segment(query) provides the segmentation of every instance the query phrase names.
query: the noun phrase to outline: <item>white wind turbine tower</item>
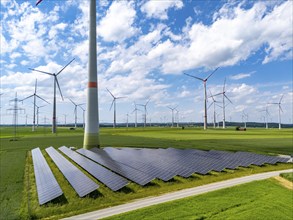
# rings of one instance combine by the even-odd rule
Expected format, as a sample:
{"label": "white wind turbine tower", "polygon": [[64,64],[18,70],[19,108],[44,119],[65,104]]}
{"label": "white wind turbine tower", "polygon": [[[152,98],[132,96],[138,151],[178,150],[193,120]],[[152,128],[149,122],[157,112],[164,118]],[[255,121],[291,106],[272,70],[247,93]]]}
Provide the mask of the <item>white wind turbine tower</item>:
{"label": "white wind turbine tower", "polygon": [[47,105],[43,105],[41,106],[35,105],[35,106],[37,109],[36,113],[37,117],[37,128],[39,124],[39,109],[46,106]]}
{"label": "white wind turbine tower", "polygon": [[281,107],[281,103],[284,95],[282,95],[279,101],[280,102],[274,103],[267,103],[270,104],[278,105],[278,110],[279,124],[279,129],[281,129],[281,110],[283,113],[283,111]]}
{"label": "white wind turbine tower", "polygon": [[207,98],[212,98],[213,101],[212,102],[208,108],[210,108],[211,105],[213,105],[213,127],[216,128],[216,103],[217,103],[219,102],[215,100],[214,97],[216,95],[212,95],[211,91],[209,89],[210,95],[211,96]]}
{"label": "white wind turbine tower", "polygon": [[64,100],[63,97],[60,87],[57,77],[71,62],[73,62],[74,59],[72,59],[69,63],[64,66],[59,72],[55,73],[51,73],[34,69],[29,68],[30,70],[46,74],[54,77],[54,90],[53,105],[53,109],[52,126],[52,133],[56,133],[56,84],[58,87],[59,91],[62,98],[62,100]]}
{"label": "white wind turbine tower", "polygon": [[135,127],[137,127],[137,111],[141,111],[137,108],[137,104],[134,102],[135,107],[132,113],[135,112]]}
{"label": "white wind turbine tower", "polygon": [[173,108],[169,107],[168,107],[172,112],[172,127],[174,127],[174,111],[178,106],[177,104],[177,106]]}
{"label": "white wind turbine tower", "polygon": [[132,113],[135,112],[135,127],[137,127],[137,113],[138,109],[136,105],[136,103],[134,103],[135,107]]}
{"label": "white wind turbine tower", "polygon": [[244,123],[244,128],[247,128],[248,114],[243,111],[242,112],[242,120]]}
{"label": "white wind turbine tower", "polygon": [[83,128],[85,128],[85,110],[82,106],[81,108],[81,105],[78,106],[82,109],[83,113]]}
{"label": "white wind turbine tower", "polygon": [[36,121],[36,106],[37,108],[36,102],[36,98],[38,98],[44,101],[49,104],[49,102],[48,102],[44,99],[40,97],[40,96],[36,94],[37,90],[37,80],[36,78],[35,85],[35,89],[34,94],[31,95],[27,97],[22,100],[23,101],[32,97],[34,98],[33,106],[34,104],[33,113],[33,122],[32,131],[35,131]]}
{"label": "white wind turbine tower", "polygon": [[150,100],[150,99],[145,103],[147,104],[136,104],[144,107],[144,113],[145,111],[144,118],[144,127],[146,127],[147,115],[147,106]]}
{"label": "white wind turbine tower", "polygon": [[175,109],[176,111],[176,115],[177,121],[176,119],[177,123],[177,127],[179,127],[179,110]]}
{"label": "white wind turbine tower", "polygon": [[266,106],[264,110],[261,110],[261,112],[265,112],[265,119],[266,129],[268,129],[268,118],[270,114],[268,110],[268,106]]}
{"label": "white wind turbine tower", "polygon": [[[97,48],[96,44],[97,40],[96,35],[96,0],[90,0],[89,5],[89,45],[88,49],[89,53],[88,60],[89,60],[88,76],[87,92],[86,113],[86,118],[87,122],[85,123],[86,127],[85,128],[84,135],[83,148],[90,149],[96,147],[100,147],[99,128],[99,120],[98,97],[98,90],[97,67]],[[36,6],[42,2],[42,0],[37,0]]]}
{"label": "white wind turbine tower", "polygon": [[225,106],[226,108],[225,99],[226,99],[232,104],[233,104],[231,100],[227,97],[225,88],[226,84],[226,78],[225,78],[223,87],[223,91],[222,92],[215,95],[213,96],[222,95],[222,100],[223,116],[223,128],[226,128],[225,121]]}
{"label": "white wind turbine tower", "polygon": [[75,121],[75,128],[77,128],[77,107],[81,107],[79,106],[84,105],[84,103],[80,104],[76,104],[75,101],[74,103],[72,99],[68,98],[74,106]]}
{"label": "white wind turbine tower", "polygon": [[206,83],[209,78],[219,69],[219,67],[217,68],[207,77],[203,79],[204,78],[200,78],[189,74],[183,73],[186,75],[199,80],[203,82],[204,86],[204,130],[208,129],[207,128],[207,98]]}
{"label": "white wind turbine tower", "polygon": [[110,107],[110,111],[112,108],[114,104],[114,119],[113,128],[116,128],[116,101],[117,99],[126,98],[124,97],[116,97],[109,91],[110,90],[106,88],[109,93],[112,97],[113,99],[112,103]]}

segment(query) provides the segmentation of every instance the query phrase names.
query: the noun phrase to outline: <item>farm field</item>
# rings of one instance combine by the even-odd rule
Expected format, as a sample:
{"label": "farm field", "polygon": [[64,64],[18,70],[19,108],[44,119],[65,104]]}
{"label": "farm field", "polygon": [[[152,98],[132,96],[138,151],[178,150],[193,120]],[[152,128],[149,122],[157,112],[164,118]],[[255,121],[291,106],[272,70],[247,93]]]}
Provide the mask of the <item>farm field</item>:
{"label": "farm field", "polygon": [[293,202],[292,191],[282,186],[274,179],[267,179],[269,180],[256,181],[249,183],[200,195],[171,202],[160,204],[119,215],[107,218],[104,220],[130,220],[139,219],[143,220],[162,219],[234,219],[261,219],[274,220],[276,219],[289,220],[293,218],[292,207]]}
{"label": "farm field", "polygon": [[[12,128],[0,127],[1,140],[0,159],[1,162],[0,183],[1,190],[0,195],[1,207],[0,212],[2,217],[6,219],[27,218],[41,218],[50,216],[54,219],[123,203],[133,199],[159,194],[231,178],[262,172],[281,169],[287,169],[292,167],[292,165],[284,164],[273,166],[242,168],[236,171],[227,170],[227,172],[215,173],[205,176],[195,174],[190,178],[186,179],[177,177],[167,183],[157,180],[145,187],[141,187],[131,182],[124,190],[114,193],[97,181],[100,186],[99,193],[80,199],[69,185],[57,168],[43,151],[44,154],[65,195],[60,201],[56,201],[45,206],[39,207],[36,192],[31,157],[28,157],[30,150],[36,147],[43,149],[49,146],[59,147],[63,145],[70,146],[81,147],[83,140],[83,131],[81,128],[76,130],[69,130],[69,128],[59,128],[57,134],[51,134],[49,127],[39,127],[35,133],[31,132],[29,127],[22,127],[18,129],[18,136],[20,137],[18,141],[9,141],[12,137]],[[108,128],[101,128],[101,141],[102,147],[108,146],[119,147],[149,147],[156,148],[160,147],[165,148],[169,147],[180,148],[193,148],[206,150],[215,149],[219,150],[244,151],[248,151],[260,153],[281,154],[292,154],[292,129],[271,129],[267,130],[261,129],[249,129],[245,132],[237,132],[233,128],[224,130],[220,129],[212,129],[205,131],[199,128],[187,128],[183,130],[175,128],[131,128],[127,129],[123,128],[116,129]]]}

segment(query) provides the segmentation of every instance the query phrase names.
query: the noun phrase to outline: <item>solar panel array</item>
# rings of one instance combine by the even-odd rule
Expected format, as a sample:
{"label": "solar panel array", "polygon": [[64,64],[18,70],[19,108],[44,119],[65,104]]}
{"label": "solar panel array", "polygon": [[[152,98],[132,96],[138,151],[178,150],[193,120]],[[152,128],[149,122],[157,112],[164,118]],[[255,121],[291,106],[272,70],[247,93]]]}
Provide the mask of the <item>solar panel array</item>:
{"label": "solar panel array", "polygon": [[62,173],[77,193],[80,197],[82,197],[96,190],[99,186],[98,184],[97,184],[87,176],[80,170],[70,162],[56,150],[52,147],[48,147],[50,148],[46,148],[46,151],[49,155],[58,168]]}
{"label": "solar panel array", "polygon": [[94,148],[90,151],[85,149],[81,149],[77,150],[77,152],[104,166],[118,174],[140,185],[145,185],[154,179],[155,178],[151,176],[144,172],[127,165],[119,162],[120,161],[116,161],[109,156],[106,151],[96,148]]}
{"label": "solar panel array", "polygon": [[34,169],[36,183],[38,196],[39,204],[41,205],[46,203],[62,195],[63,193],[51,170],[40,150],[39,148],[36,148],[31,151]]}
{"label": "solar panel array", "polygon": [[171,148],[165,149],[144,149],[122,148],[120,149],[109,147],[103,149],[112,159],[129,166],[135,167],[135,168],[155,177],[166,181],[175,176],[188,177],[194,173],[205,174],[209,173],[211,171],[222,171],[225,169],[234,169],[240,166],[245,167],[252,165],[275,164],[278,162],[286,162],[290,159],[273,156],[269,156],[245,152],[238,152],[234,153],[230,152],[212,150],[208,151],[189,149],[184,150]]}
{"label": "solar panel array", "polygon": [[[188,177],[195,173],[206,174],[211,171],[215,171],[219,172],[225,169],[235,169],[240,166],[245,167],[252,165],[260,166],[266,164],[275,164],[279,162],[289,162],[290,158],[263,155],[247,152],[238,152],[234,153],[230,152],[214,150],[207,151],[192,149],[186,149],[184,150],[171,148],[163,149],[150,149],[144,148],[140,149],[128,148],[117,148],[107,147],[103,149],[94,148],[90,150],[80,149],[75,152],[63,145],[59,150],[86,171],[115,192],[127,185],[129,180],[143,186],[147,184],[156,178],[164,181],[168,181],[176,176]],[[63,194],[63,193],[39,148],[32,149],[32,155],[39,201],[41,205]],[[53,147],[48,147],[46,151],[56,165],[80,197],[82,197],[96,190],[99,186]]]}
{"label": "solar panel array", "polygon": [[58,149],[62,152],[80,166],[97,179],[103,183],[112,190],[116,191],[122,188],[128,184],[128,181],[122,177],[114,173],[89,159],[88,159],[64,146]]}

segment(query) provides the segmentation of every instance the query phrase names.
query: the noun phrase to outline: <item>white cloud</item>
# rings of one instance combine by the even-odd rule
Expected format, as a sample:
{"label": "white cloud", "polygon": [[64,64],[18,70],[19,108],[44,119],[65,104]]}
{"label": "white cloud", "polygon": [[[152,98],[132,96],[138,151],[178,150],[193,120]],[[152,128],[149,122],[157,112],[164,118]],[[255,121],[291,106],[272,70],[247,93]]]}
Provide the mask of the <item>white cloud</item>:
{"label": "white cloud", "polygon": [[50,28],[49,34],[48,34],[51,39],[55,38],[58,33],[58,31],[64,31],[64,30],[68,25],[64,23],[60,23],[58,24],[57,24]]}
{"label": "white cloud", "polygon": [[242,73],[231,76],[230,75],[230,79],[234,80],[238,80],[251,77],[251,75],[255,72],[250,72],[252,73]]}
{"label": "white cloud", "polygon": [[106,41],[116,41],[121,42],[126,39],[134,35],[138,32],[138,29],[134,27],[133,26],[136,15],[136,12],[134,8],[134,4],[131,0],[130,2],[126,1],[114,1],[109,8],[107,12],[105,17],[103,17],[99,24],[97,28],[97,33]]}
{"label": "white cloud", "polygon": [[151,0],[142,5],[141,10],[144,13],[150,18],[152,17],[164,20],[168,19],[168,14],[167,16],[168,11],[170,8],[181,9],[183,6],[183,2],[180,0],[173,0],[161,1]]}
{"label": "white cloud", "polygon": [[[281,57],[289,59],[292,52],[292,3],[286,2],[281,5],[276,6],[272,12],[267,12],[265,4],[261,2],[255,4],[252,8],[247,10],[240,8],[240,6],[234,8],[230,8],[230,12],[219,17],[215,21],[212,25],[208,26],[201,23],[195,23],[185,30],[186,38],[179,44],[170,44],[168,49],[164,55],[164,59],[162,67],[162,73],[180,73],[184,70],[202,67],[213,68],[217,66],[231,66],[241,61],[245,60],[264,45],[268,45],[266,52],[266,56],[263,62],[265,63]],[[271,25],[276,21],[278,25]]]}

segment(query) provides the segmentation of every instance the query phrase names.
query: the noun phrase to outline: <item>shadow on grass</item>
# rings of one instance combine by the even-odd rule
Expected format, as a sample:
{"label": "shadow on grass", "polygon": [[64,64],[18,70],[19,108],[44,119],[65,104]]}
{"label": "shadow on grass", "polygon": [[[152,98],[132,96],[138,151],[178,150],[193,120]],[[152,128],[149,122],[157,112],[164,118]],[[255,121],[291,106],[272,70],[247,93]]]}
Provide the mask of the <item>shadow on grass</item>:
{"label": "shadow on grass", "polygon": [[201,178],[199,175],[201,174],[194,174],[192,175],[187,178],[184,179],[192,181],[195,180],[200,180]]}
{"label": "shadow on grass", "polygon": [[132,193],[136,192],[135,191],[127,186],[124,187],[117,191],[118,192],[126,194]]}
{"label": "shadow on grass", "polygon": [[167,181],[167,183],[179,183],[183,182],[179,179],[174,177],[173,178]]}
{"label": "shadow on grass", "polygon": [[152,182],[150,182],[145,185],[143,186],[146,187],[148,188],[149,187],[160,187],[160,185],[156,183]]}
{"label": "shadow on grass", "polygon": [[54,199],[48,203],[47,202],[44,206],[52,204],[53,205],[61,205],[68,204],[68,200],[66,198],[64,194],[62,194],[62,195]]}
{"label": "shadow on grass", "polygon": [[100,192],[97,190],[96,190],[92,192],[86,196],[86,197],[94,199],[101,197],[104,197],[104,195]]}

